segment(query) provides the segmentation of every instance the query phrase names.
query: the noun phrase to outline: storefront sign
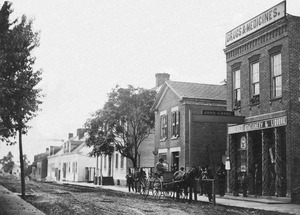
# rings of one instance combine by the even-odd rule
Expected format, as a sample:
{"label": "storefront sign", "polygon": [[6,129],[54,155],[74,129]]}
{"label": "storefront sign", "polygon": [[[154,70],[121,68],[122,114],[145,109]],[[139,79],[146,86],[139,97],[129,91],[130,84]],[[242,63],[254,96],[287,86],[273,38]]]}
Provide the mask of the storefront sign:
{"label": "storefront sign", "polygon": [[232,111],[226,111],[210,110],[203,110],[203,115],[210,115],[225,116],[234,116],[234,112]]}
{"label": "storefront sign", "polygon": [[228,134],[239,133],[256,130],[258,130],[270,128],[276,127],[283,126],[287,125],[287,120],[286,116],[282,116],[284,117],[275,118],[267,120],[250,123],[233,126],[228,127]]}
{"label": "storefront sign", "polygon": [[286,12],[286,2],[284,1],[262,13],[241,25],[230,31],[226,34],[226,38],[225,45],[227,46],[232,43],[256,31],[272,23],[285,16]]}

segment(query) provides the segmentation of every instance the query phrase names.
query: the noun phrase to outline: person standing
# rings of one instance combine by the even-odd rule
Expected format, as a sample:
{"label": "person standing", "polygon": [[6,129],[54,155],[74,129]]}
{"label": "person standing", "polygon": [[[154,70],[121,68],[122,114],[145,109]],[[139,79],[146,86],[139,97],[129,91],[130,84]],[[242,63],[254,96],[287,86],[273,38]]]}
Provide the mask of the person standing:
{"label": "person standing", "polygon": [[[212,183],[214,183],[210,180],[206,180],[208,181],[204,181],[205,190],[207,194],[209,202],[213,201],[212,200]],[[212,171],[209,166],[210,165],[206,165],[205,168],[205,179],[213,179],[213,176]]]}
{"label": "person standing", "polygon": [[165,168],[163,163],[164,161],[164,159],[162,158],[160,158],[158,163],[157,163],[155,167],[157,176],[160,178],[162,178],[163,173],[165,172]]}
{"label": "person standing", "polygon": [[134,191],[133,184],[134,184],[133,173],[132,175],[131,170],[130,167],[127,176],[126,174],[126,179],[129,193],[130,192],[132,188],[132,191]]}
{"label": "person standing", "polygon": [[260,196],[261,194],[261,176],[259,171],[259,167],[258,164],[255,164],[254,180],[255,190],[255,197]]}
{"label": "person standing", "polygon": [[217,172],[217,176],[219,189],[219,193],[220,197],[222,197],[225,195],[226,181],[226,177],[227,175],[226,171],[225,166],[222,162],[220,165],[220,169]]}
{"label": "person standing", "polygon": [[183,180],[185,175],[184,167],[181,167],[180,170],[176,171],[174,174],[174,180],[177,181]]}
{"label": "person standing", "polygon": [[248,182],[248,178],[246,172],[243,172],[242,175],[241,180],[243,192],[243,197],[247,197],[248,196],[247,194]]}

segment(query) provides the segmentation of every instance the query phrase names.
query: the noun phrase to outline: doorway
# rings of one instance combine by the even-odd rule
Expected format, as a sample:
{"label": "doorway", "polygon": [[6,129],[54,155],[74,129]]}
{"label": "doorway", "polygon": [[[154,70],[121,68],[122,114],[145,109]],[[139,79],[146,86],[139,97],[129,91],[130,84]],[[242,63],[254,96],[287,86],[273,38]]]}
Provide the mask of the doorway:
{"label": "doorway", "polygon": [[172,166],[172,171],[175,172],[179,170],[179,152],[172,152],[172,164],[171,168]]}

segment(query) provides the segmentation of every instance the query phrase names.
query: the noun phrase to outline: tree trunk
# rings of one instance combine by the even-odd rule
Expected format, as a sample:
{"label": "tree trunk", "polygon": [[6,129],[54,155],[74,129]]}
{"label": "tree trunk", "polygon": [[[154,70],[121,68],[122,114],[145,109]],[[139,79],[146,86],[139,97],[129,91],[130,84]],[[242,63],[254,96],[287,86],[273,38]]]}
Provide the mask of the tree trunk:
{"label": "tree trunk", "polygon": [[20,161],[21,177],[21,190],[22,198],[25,199],[25,183],[24,166],[23,156],[22,143],[22,133],[21,129],[22,131],[21,127],[18,132],[19,132],[19,147]]}

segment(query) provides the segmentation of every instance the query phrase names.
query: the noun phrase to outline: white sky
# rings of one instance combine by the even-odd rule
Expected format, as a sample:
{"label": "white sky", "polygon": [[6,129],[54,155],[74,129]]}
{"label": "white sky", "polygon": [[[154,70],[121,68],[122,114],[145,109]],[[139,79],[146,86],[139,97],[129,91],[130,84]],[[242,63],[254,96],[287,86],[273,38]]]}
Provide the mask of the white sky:
{"label": "white sky", "polygon": [[[49,139],[62,139],[67,140],[68,133],[76,133],[76,129],[82,127],[86,120],[92,112],[102,107],[107,98],[107,94],[117,84],[125,87],[130,84],[136,87],[151,88],[155,86],[155,73],[168,72],[171,80],[178,81],[218,84],[226,78],[226,67],[224,51],[226,33],[236,27],[275,5],[282,0],[225,0],[129,0],[38,0],[12,0],[12,8],[14,9],[13,16],[18,17],[24,14],[30,18],[34,18],[34,29],[41,31],[41,44],[33,54],[37,57],[35,69],[44,68],[43,79],[39,86],[46,96],[37,117],[29,123],[33,127],[23,139],[23,151],[33,162],[33,155],[44,152],[49,145],[61,145],[60,141],[49,141]],[[300,16],[300,0],[287,0],[287,13]],[[10,146],[0,143],[0,159],[11,150],[18,160],[18,146]],[[4,1],[0,0],[0,8]]]}

